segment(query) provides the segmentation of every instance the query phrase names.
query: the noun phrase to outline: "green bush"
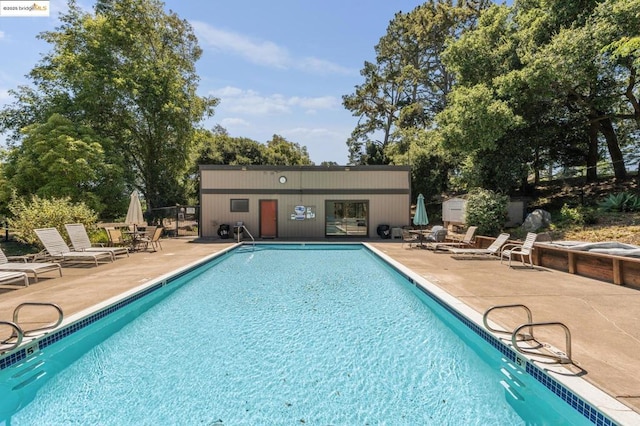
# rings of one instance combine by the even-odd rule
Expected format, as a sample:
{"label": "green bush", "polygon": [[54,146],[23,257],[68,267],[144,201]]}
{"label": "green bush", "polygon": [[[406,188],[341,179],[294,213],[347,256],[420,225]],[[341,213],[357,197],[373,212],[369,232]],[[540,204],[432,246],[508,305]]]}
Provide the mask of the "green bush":
{"label": "green bush", "polygon": [[631,212],[640,211],[640,197],[630,192],[622,192],[615,194],[610,194],[605,200],[600,203],[599,208],[605,211],[620,212]]}
{"label": "green bush", "polygon": [[56,227],[63,237],[67,235],[63,224],[72,223],[83,223],[88,229],[92,229],[97,221],[97,214],[83,203],[72,204],[69,198],[54,199],[48,199],[32,196],[30,200],[23,198],[16,198],[10,202],[9,207],[13,217],[8,220],[9,226],[14,234],[14,238],[18,241],[27,244],[41,246],[40,242],[33,230],[39,228]]}
{"label": "green bush", "polygon": [[581,226],[593,224],[597,223],[597,217],[594,210],[590,208],[583,206],[574,207],[570,207],[565,203],[560,210],[560,220],[564,223]]}
{"label": "green bush", "polygon": [[478,226],[477,232],[481,235],[492,236],[497,236],[502,230],[508,218],[508,213],[507,208],[509,197],[504,195],[498,194],[492,191],[483,189],[477,189],[470,192],[467,199],[465,214],[465,224],[468,226]]}

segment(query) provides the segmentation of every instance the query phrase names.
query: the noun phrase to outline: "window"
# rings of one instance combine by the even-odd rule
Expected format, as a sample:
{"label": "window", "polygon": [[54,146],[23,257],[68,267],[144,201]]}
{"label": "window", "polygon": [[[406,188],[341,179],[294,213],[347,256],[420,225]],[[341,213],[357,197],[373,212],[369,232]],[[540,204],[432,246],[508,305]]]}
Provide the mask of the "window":
{"label": "window", "polygon": [[247,199],[231,199],[230,202],[230,211],[233,212],[249,212],[249,200]]}
{"label": "window", "polygon": [[360,237],[368,236],[368,201],[336,200],[334,201],[326,201],[325,206],[326,215],[325,226],[325,236],[358,236]]}

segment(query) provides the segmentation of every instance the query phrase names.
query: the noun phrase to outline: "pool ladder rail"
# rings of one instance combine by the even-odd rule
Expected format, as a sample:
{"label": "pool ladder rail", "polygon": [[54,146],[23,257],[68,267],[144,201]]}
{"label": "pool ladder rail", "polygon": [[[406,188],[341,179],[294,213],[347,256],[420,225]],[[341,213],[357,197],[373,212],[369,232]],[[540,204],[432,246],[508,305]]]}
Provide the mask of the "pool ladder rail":
{"label": "pool ladder rail", "polygon": [[[546,322],[533,322],[531,310],[526,305],[520,304],[509,304],[505,305],[497,305],[490,308],[483,314],[483,323],[486,329],[492,332],[511,335],[511,343],[515,350],[522,354],[552,360],[552,363],[567,364],[575,364],[572,359],[571,348],[571,334],[569,329],[565,324],[556,321]],[[512,332],[496,329],[490,326],[488,320],[489,314],[494,311],[502,309],[514,309],[519,308],[525,311],[527,316],[527,322],[517,326]],[[559,351],[547,344],[537,341],[534,336],[534,328],[553,327],[563,329],[565,336],[565,352]],[[534,342],[538,345],[527,348],[523,348],[519,343],[522,342]],[[540,351],[541,348],[546,349],[546,352]]]}
{"label": "pool ladder rail", "polygon": [[246,226],[243,225],[239,227],[242,232],[238,232],[237,235],[237,242],[240,243],[241,241],[241,236],[243,232],[246,232],[247,234],[251,239],[253,247],[255,247],[255,239],[246,227]]}
{"label": "pool ladder rail", "polygon": [[[64,316],[62,309],[57,304],[46,302],[23,302],[14,309],[12,321],[0,321],[0,326],[7,326],[12,330],[8,338],[0,337],[0,354],[10,351],[19,347],[26,338],[34,339],[56,328],[62,323]],[[34,306],[49,307],[54,309],[58,316],[57,320],[39,327],[28,329],[20,325],[19,314],[23,307]]]}

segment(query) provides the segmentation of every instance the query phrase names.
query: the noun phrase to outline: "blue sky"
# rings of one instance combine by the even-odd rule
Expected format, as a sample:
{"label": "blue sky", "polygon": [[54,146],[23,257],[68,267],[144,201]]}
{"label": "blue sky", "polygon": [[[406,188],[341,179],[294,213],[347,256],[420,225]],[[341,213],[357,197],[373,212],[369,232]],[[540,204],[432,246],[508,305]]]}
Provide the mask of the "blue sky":
{"label": "blue sky", "polygon": [[[375,60],[374,46],[385,33],[388,23],[398,11],[408,12],[423,2],[416,0],[335,0],[313,1],[304,0],[246,1],[205,1],[167,0],[165,6],[192,24],[204,52],[196,67],[200,76],[199,94],[221,98],[215,115],[204,124],[207,129],[219,124],[226,128],[231,136],[247,137],[263,143],[276,134],[307,147],[312,162],[332,161],[346,165],[348,158],[346,142],[358,119],[342,107],[341,96],[354,92],[354,86],[364,82],[359,74],[364,62]],[[0,17],[0,105],[10,101],[7,90],[29,82],[24,76],[51,47],[35,38],[40,31],[52,29],[58,25],[58,13],[66,8],[66,0],[50,0],[50,18]],[[80,6],[90,10],[94,3],[79,1]]]}

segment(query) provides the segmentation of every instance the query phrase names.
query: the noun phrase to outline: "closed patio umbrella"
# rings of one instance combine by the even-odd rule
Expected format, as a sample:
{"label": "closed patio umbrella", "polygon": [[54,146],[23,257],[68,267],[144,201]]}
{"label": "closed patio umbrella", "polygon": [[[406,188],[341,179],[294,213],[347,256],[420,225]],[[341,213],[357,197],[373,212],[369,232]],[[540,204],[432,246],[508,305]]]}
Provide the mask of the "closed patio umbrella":
{"label": "closed patio umbrella", "polygon": [[141,224],[145,225],[145,222],[142,210],[141,204],[139,199],[138,192],[134,190],[130,197],[131,197],[129,206],[126,218],[125,223],[135,226]]}
{"label": "closed patio umbrella", "polygon": [[415,214],[413,220],[413,224],[420,227],[425,226],[429,224],[428,218],[424,201],[424,196],[421,194],[419,194],[417,199],[416,208]]}

